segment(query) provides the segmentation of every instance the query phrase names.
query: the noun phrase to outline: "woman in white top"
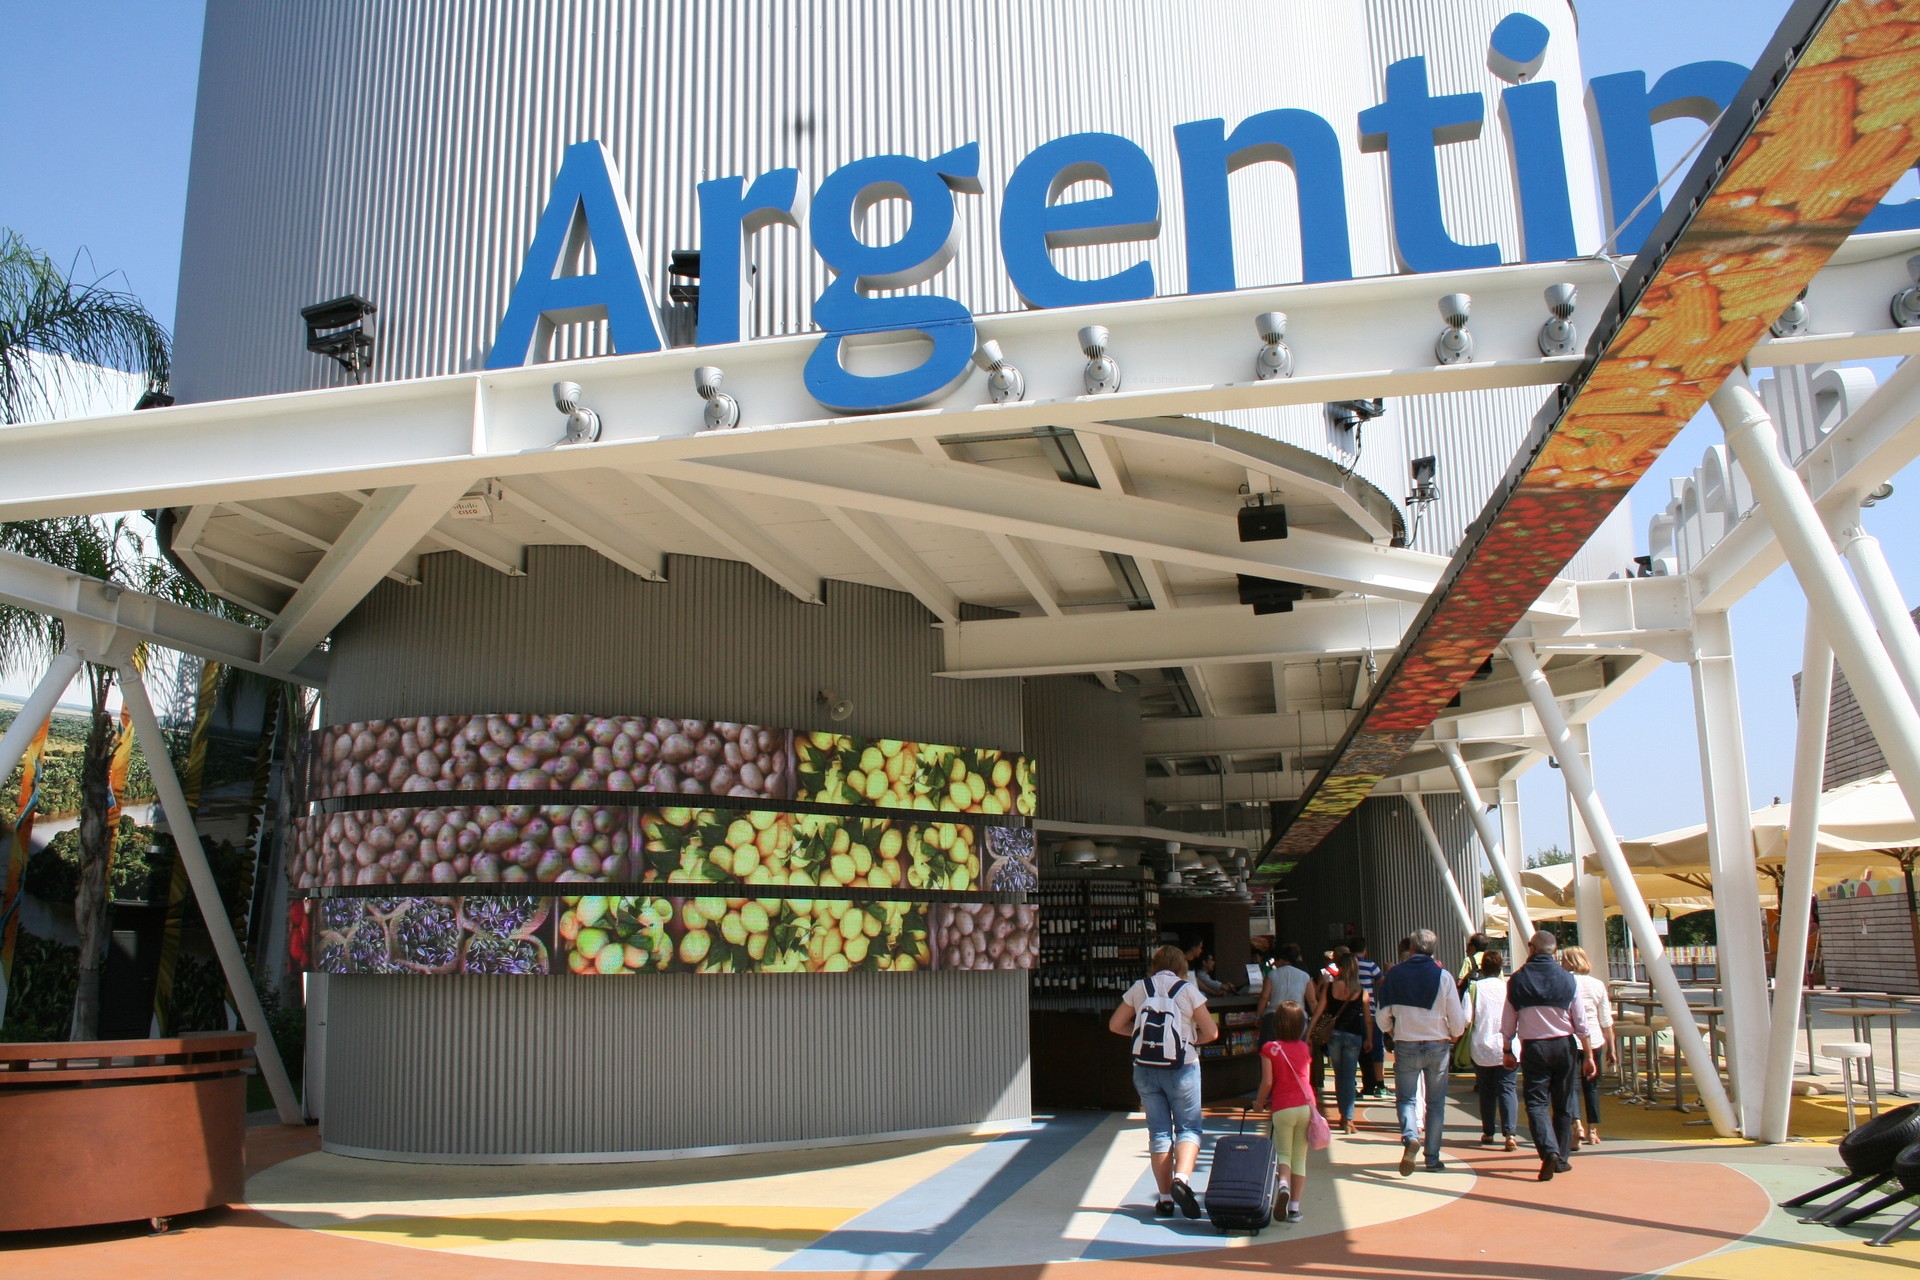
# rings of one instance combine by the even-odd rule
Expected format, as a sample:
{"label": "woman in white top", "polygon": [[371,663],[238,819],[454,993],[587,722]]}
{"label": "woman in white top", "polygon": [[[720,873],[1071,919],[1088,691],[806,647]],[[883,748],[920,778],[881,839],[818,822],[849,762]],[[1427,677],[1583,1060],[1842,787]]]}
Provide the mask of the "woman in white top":
{"label": "woman in white top", "polygon": [[[1608,1061],[1618,1061],[1610,997],[1605,985],[1591,973],[1591,962],[1582,947],[1572,946],[1560,950],[1560,962],[1574,977],[1579,998],[1583,1001],[1587,1025],[1594,1030],[1583,1047],[1594,1051],[1603,1071]],[[1575,1094],[1579,1109],[1575,1119],[1576,1143],[1599,1144],[1599,1071],[1594,1076],[1582,1078],[1582,1089]]]}
{"label": "woman in white top", "polygon": [[1517,1056],[1518,1045],[1508,1043],[1501,1031],[1507,1003],[1503,954],[1490,948],[1482,951],[1476,977],[1467,990],[1471,1022],[1469,1037],[1479,1099],[1483,1146],[1496,1145],[1496,1120],[1507,1151],[1517,1150],[1518,1108],[1517,1068],[1506,1066],[1509,1052]]}

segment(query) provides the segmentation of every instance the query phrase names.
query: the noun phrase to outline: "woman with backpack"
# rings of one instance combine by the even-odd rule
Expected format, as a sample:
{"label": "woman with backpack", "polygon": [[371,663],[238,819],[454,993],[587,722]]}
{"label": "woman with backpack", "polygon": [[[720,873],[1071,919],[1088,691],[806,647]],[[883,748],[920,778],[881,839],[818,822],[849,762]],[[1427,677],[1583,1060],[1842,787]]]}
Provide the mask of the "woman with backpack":
{"label": "woman with backpack", "polygon": [[[1306,1042],[1307,1018],[1299,1003],[1283,1000],[1271,1016],[1276,1037],[1261,1046],[1261,1080],[1254,1101],[1270,1110],[1270,1132],[1278,1166],[1278,1178],[1273,1219],[1300,1222],[1311,1130],[1318,1103],[1308,1081],[1311,1054]],[[1319,1124],[1323,1135],[1320,1145],[1324,1146],[1325,1120]]]}
{"label": "woman with backpack", "polygon": [[1171,1216],[1176,1207],[1190,1220],[1202,1216],[1201,1203],[1189,1184],[1201,1143],[1201,1073],[1198,1046],[1218,1039],[1220,1033],[1201,992],[1190,979],[1187,960],[1179,946],[1161,946],[1152,956],[1150,976],[1131,985],[1109,1020],[1109,1030],[1132,1039],[1133,1080],[1148,1122],[1150,1161],[1157,1186],[1156,1216]]}

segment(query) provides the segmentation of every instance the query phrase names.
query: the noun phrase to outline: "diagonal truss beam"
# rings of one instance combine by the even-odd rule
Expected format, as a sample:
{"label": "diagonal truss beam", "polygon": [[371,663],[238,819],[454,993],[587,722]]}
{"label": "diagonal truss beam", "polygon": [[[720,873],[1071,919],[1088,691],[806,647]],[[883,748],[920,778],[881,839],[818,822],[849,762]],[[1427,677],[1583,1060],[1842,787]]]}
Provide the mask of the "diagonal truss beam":
{"label": "diagonal truss beam", "polygon": [[1446,561],[1435,555],[1297,528],[1284,540],[1242,544],[1231,510],[1214,513],[1176,504],[1041,480],[971,463],[941,463],[895,449],[849,447],[833,451],[799,450],[702,462],[664,463],[655,472],[715,487],[800,500],[1020,538],[1177,563],[1228,574],[1244,573],[1411,602],[1424,601],[1438,582]]}
{"label": "diagonal truss beam", "polygon": [[1333,761],[1315,778],[1286,828],[1277,829],[1261,859],[1271,876],[1317,847],[1407,751],[1654,460],[1920,154],[1920,0],[1801,0],[1790,11],[1735,102],[1716,126],[1688,177],[1602,318],[1579,371],[1543,412],[1517,461],[1451,562],[1443,584],[1380,679]]}
{"label": "diagonal truss beam", "polygon": [[801,601],[810,604],[823,604],[820,577],[729,502],[707,485],[650,474],[626,473],[626,478],[674,513]]}

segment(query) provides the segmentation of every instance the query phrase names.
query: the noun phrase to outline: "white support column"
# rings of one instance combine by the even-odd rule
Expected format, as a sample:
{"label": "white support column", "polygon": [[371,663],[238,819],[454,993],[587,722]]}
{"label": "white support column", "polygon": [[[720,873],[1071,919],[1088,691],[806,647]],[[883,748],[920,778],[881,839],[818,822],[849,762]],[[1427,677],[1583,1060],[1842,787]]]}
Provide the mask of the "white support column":
{"label": "white support column", "polygon": [[1868,610],[1847,580],[1845,569],[1803,484],[1781,459],[1776,429],[1743,377],[1736,372],[1710,400],[1730,446],[1752,486],[1760,512],[1765,516],[1853,691],[1863,715],[1911,809],[1920,813],[1920,717],[1878,635]]}
{"label": "white support column", "polygon": [[[1578,819],[1570,788],[1566,795],[1569,838],[1575,871],[1573,884],[1579,945],[1585,950],[1605,980],[1611,977],[1604,902],[1604,878],[1587,871],[1587,860],[1596,850],[1584,824]],[[1569,737],[1588,773],[1592,774],[1592,759],[1588,724],[1569,724]]]}
{"label": "white support column", "polygon": [[1461,923],[1464,936],[1469,936],[1476,931],[1473,915],[1464,897],[1445,850],[1426,810],[1421,795],[1409,794],[1405,798],[1421,831],[1426,847],[1433,858],[1445,889]]}
{"label": "white support column", "polygon": [[[1517,775],[1502,775],[1497,788],[1497,798],[1501,839],[1501,851],[1506,865],[1517,880],[1526,867],[1526,856]],[[1525,962],[1528,954],[1527,935],[1516,931],[1509,940],[1508,973],[1512,973],[1517,966]]]}
{"label": "white support column", "polygon": [[1640,947],[1652,986],[1670,1022],[1675,1045],[1684,1056],[1716,1132],[1725,1137],[1738,1136],[1736,1118],[1720,1077],[1663,947],[1594,786],[1592,775],[1572,742],[1560,707],[1529,643],[1514,640],[1506,647],[1559,761],[1568,786],[1611,882],[1631,935]]}
{"label": "white support column", "polygon": [[1788,1136],[1796,1041],[1802,1008],[1828,720],[1833,684],[1832,653],[1811,609],[1805,627],[1789,836],[1779,904],[1780,922],[1773,1003],[1759,1138],[1766,1143],[1784,1142]]}
{"label": "white support column", "polygon": [[28,696],[5,734],[0,736],[0,781],[9,777],[63,693],[81,669],[83,660],[79,653],[67,648],[55,655],[40,681]]}
{"label": "white support column", "polygon": [[119,666],[121,691],[173,836],[175,847],[191,883],[204,923],[244,1026],[256,1036],[256,1061],[272,1096],[282,1124],[302,1124],[301,1108],[283,1063],[197,833],[192,812],[166,750],[165,741],[139,671],[128,661]]}
{"label": "white support column", "polygon": [[1530,936],[1534,929],[1518,877],[1505,858],[1478,793],[1476,785],[1456,743],[1443,740],[1436,743],[1449,765],[1491,869],[1500,884],[1503,897],[1508,907],[1512,936],[1523,938]]}
{"label": "white support column", "polygon": [[1883,644],[1911,700],[1920,706],[1920,630],[1915,626],[1879,540],[1855,524],[1841,531],[1835,544],[1850,565]]}
{"label": "white support column", "polygon": [[1690,667],[1705,800],[1721,984],[1726,1008],[1729,1072],[1743,1134],[1758,1133],[1765,1070],[1768,1018],[1764,942],[1751,824],[1749,789],[1730,621],[1726,612],[1701,612],[1693,617]]}

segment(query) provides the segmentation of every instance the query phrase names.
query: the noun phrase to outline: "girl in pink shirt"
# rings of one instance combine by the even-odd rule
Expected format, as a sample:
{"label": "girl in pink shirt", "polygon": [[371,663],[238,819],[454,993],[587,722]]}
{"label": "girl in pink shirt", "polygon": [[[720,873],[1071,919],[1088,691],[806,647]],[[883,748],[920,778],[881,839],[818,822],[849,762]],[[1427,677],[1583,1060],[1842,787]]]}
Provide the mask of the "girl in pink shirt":
{"label": "girl in pink shirt", "polygon": [[1287,1000],[1277,1006],[1272,1016],[1276,1038],[1260,1046],[1261,1078],[1254,1105],[1265,1105],[1270,1112],[1271,1134],[1278,1165],[1278,1180],[1274,1218],[1293,1222],[1301,1219],[1309,1139],[1309,1120],[1316,1100],[1307,1083],[1312,1054],[1306,1041],[1306,1017],[1299,1003]]}

